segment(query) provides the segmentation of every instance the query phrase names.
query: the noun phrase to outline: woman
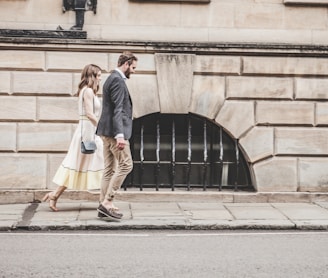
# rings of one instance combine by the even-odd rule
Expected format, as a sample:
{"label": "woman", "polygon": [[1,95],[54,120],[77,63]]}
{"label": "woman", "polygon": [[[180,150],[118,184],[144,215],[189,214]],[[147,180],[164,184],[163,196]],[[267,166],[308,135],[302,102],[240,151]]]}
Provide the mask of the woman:
{"label": "woman", "polygon": [[[45,195],[42,201],[49,201],[49,208],[53,211],[58,211],[56,204],[58,199],[66,189],[81,190],[91,190],[100,188],[104,166],[103,155],[103,146],[102,141],[99,137],[95,135],[95,130],[98,123],[98,119],[101,109],[100,101],[96,95],[99,89],[99,84],[101,80],[101,68],[95,65],[89,63],[83,70],[81,74],[81,80],[78,86],[77,94],[79,98],[78,102],[79,116],[79,123],[71,141],[68,152],[62,163],[58,169],[52,181],[58,185],[57,189]],[[94,154],[81,154],[81,137],[85,141],[95,140],[97,148]]]}

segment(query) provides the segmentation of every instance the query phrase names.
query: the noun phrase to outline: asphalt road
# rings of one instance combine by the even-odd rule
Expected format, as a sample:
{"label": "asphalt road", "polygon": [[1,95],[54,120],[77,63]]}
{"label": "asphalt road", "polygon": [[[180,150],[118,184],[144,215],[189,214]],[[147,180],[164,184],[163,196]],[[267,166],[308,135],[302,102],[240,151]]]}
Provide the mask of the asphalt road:
{"label": "asphalt road", "polygon": [[144,278],[155,277],[195,277],[199,278],[224,277],[289,277],[302,277],[311,278],[328,277],[328,232],[262,231],[250,232],[234,232],[224,231],[220,232],[178,231],[107,231],[105,232],[63,232],[41,233],[37,232],[23,233],[0,233],[0,277],[107,277],[140,277]]}

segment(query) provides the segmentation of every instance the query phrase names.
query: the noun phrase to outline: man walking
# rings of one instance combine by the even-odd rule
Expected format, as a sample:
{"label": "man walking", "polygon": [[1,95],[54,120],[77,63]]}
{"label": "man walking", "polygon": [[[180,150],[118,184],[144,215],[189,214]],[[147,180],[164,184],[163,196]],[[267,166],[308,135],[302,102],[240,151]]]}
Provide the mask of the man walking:
{"label": "man walking", "polygon": [[132,103],[128,89],[125,83],[126,79],[130,78],[130,74],[135,73],[138,59],[130,52],[124,52],[119,57],[117,67],[109,76],[103,86],[103,102],[102,113],[97,126],[96,134],[101,137],[103,141],[104,167],[105,167],[101,184],[100,201],[101,202],[98,208],[98,217],[116,219],[121,219],[123,215],[114,205],[113,201],[116,193],[120,188],[126,177],[131,171],[133,167],[133,163],[130,148],[129,140],[132,133]]}

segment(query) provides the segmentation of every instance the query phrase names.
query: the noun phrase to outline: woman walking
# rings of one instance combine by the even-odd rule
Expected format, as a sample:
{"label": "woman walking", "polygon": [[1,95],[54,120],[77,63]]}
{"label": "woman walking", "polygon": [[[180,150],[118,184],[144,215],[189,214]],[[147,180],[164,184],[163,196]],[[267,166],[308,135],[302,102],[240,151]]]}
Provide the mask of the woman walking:
{"label": "woman walking", "polygon": [[[104,166],[103,153],[103,144],[101,138],[95,135],[95,130],[98,123],[98,118],[101,111],[101,103],[97,96],[101,79],[101,69],[96,65],[90,64],[85,66],[81,74],[81,80],[79,84],[77,93],[78,97],[79,122],[72,139],[67,154],[62,163],[59,167],[52,181],[58,185],[57,189],[45,195],[42,201],[49,201],[49,208],[53,211],[58,211],[56,204],[60,196],[66,189],[81,190],[92,190],[100,188]],[[97,148],[95,152],[91,154],[83,154],[81,151],[81,143],[82,137],[84,141],[95,141]]]}

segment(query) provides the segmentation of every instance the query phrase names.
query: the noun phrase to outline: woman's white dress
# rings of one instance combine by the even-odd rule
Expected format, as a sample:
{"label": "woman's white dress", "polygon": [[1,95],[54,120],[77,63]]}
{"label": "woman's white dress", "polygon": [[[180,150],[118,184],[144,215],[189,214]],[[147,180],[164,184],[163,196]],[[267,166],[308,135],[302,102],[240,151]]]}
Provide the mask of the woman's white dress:
{"label": "woman's white dress", "polygon": [[[82,104],[84,89],[80,93],[78,102],[79,118],[79,123],[75,131],[68,150],[67,154],[62,163],[59,167],[52,181],[58,185],[67,187],[67,189],[80,190],[90,190],[99,189],[101,185],[101,181],[104,167],[103,152],[103,143],[100,137],[95,135],[95,130],[96,128],[86,116],[85,105],[82,110]],[[98,149],[92,154],[81,154],[81,133],[83,140],[95,140]],[[95,114],[98,119],[101,111],[101,104],[98,97],[94,95],[94,108]]]}

